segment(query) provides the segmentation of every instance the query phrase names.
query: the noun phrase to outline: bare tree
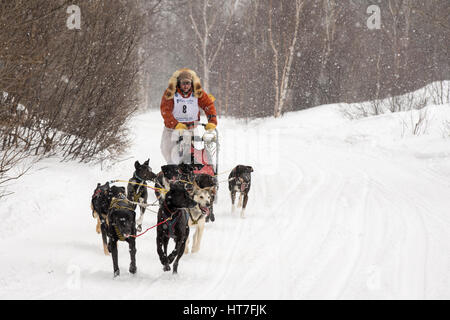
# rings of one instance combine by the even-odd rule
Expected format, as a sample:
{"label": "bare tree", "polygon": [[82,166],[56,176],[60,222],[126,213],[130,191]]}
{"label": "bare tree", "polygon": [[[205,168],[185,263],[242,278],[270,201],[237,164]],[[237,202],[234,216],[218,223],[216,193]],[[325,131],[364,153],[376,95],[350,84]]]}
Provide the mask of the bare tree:
{"label": "bare tree", "polygon": [[[205,90],[209,92],[210,80],[210,73],[221,49],[222,49],[224,41],[236,10],[238,8],[239,0],[235,0],[227,6],[227,2],[220,2],[208,0],[198,0],[194,1],[189,1],[189,18],[196,36],[197,44],[194,48],[203,70],[203,75],[202,82]],[[226,19],[220,24],[220,18]]]}
{"label": "bare tree", "polygon": [[[317,85],[316,84],[315,100],[315,104],[325,103],[329,102],[331,81],[337,79],[330,79],[330,76],[327,71],[334,50],[336,50],[336,36],[338,20],[341,12],[343,8],[341,3],[337,4],[336,0],[324,0],[321,2],[322,16],[322,45],[322,51],[320,57],[320,66]],[[323,100],[319,99],[322,96],[326,98]]]}
{"label": "bare tree", "polygon": [[10,175],[16,164],[31,156],[35,158],[57,154],[64,159],[76,159],[82,161],[98,160],[116,155],[124,151],[128,141],[126,134],[126,121],[137,109],[141,99],[139,71],[146,56],[139,52],[143,37],[149,34],[150,18],[162,1],[158,0],[149,1],[146,9],[139,0],[129,0],[125,2],[95,1],[79,1],[82,17],[81,30],[72,30],[66,27],[68,0],[45,2],[38,0],[0,1],[0,100],[0,183],[20,177],[22,173]]}
{"label": "bare tree", "polygon": [[[394,59],[394,77],[396,82],[401,76],[400,71],[407,67],[407,63],[408,61],[407,56],[410,39],[409,40],[411,25],[411,13],[412,1],[408,0],[388,0],[388,6],[391,20],[390,27],[385,29],[389,38],[392,40],[392,50]],[[402,65],[402,55],[404,63]]]}
{"label": "bare tree", "polygon": [[[268,10],[268,20],[269,22],[268,35],[273,54],[273,60],[275,79],[274,83],[275,91],[275,97],[274,116],[277,117],[281,116],[287,97],[292,64],[294,57],[295,46],[298,38],[298,32],[300,20],[300,13],[304,4],[304,0],[295,0],[295,4],[293,29],[291,31],[292,37],[288,38],[289,43],[287,48],[283,50],[282,42],[285,35],[283,28],[275,28],[273,20],[274,12],[274,8],[271,0]],[[283,19],[276,22],[280,24],[284,23]],[[279,2],[279,6],[283,7],[283,2]]]}

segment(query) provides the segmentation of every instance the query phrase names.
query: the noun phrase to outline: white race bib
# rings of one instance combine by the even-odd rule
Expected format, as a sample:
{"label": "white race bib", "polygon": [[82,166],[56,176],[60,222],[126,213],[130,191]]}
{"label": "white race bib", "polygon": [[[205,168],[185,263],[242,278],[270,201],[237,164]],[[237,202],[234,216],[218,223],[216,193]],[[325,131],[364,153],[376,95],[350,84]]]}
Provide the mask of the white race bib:
{"label": "white race bib", "polygon": [[174,104],[173,115],[177,121],[182,122],[190,122],[197,121],[198,119],[199,108],[198,103],[198,99],[191,94],[191,96],[186,98],[183,97],[177,92],[174,97]]}

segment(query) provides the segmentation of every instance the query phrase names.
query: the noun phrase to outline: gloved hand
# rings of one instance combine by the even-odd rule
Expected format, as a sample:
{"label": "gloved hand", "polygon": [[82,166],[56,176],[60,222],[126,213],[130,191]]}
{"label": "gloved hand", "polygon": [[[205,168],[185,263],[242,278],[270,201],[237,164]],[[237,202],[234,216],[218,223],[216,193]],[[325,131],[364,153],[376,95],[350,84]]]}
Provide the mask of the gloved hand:
{"label": "gloved hand", "polygon": [[186,130],[188,129],[186,125],[183,123],[180,122],[176,125],[175,130],[179,130],[183,131],[181,130]]}
{"label": "gloved hand", "polygon": [[205,127],[205,129],[206,131],[213,130],[217,127],[216,126],[214,123],[207,123]]}

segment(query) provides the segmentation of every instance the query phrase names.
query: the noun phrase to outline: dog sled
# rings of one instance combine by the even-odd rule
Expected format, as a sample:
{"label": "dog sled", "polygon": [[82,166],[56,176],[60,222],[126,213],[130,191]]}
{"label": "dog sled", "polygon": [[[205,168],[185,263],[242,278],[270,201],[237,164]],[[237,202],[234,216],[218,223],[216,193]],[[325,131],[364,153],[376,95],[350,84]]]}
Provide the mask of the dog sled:
{"label": "dog sled", "polygon": [[[200,174],[207,174],[213,176],[217,176],[218,172],[219,158],[219,134],[217,129],[206,131],[200,137],[198,130],[186,131],[177,140],[179,157],[181,159],[180,163],[189,164],[193,164],[196,169],[193,173]],[[207,125],[202,123],[200,125],[204,127]]]}
{"label": "dog sled", "polygon": [[[193,172],[194,178],[204,174],[211,176],[214,189],[214,198],[209,209],[206,219],[213,221],[215,220],[213,212],[213,203],[217,203],[217,193],[219,186],[218,180],[217,178],[219,166],[219,153],[220,149],[219,138],[219,133],[217,129],[205,131],[201,136],[197,127],[196,130],[186,131],[179,138],[177,142],[180,162],[186,164],[191,164],[194,168]],[[203,128],[207,124],[200,124]],[[210,187],[210,185],[206,185],[205,187]]]}

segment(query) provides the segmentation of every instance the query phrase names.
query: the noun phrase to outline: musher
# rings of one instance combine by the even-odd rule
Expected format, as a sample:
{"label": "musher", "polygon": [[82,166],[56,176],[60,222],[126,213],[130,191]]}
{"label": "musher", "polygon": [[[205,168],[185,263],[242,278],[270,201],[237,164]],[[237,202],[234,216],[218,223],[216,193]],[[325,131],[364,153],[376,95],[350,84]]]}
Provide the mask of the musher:
{"label": "musher", "polygon": [[165,127],[161,139],[161,150],[167,164],[179,164],[181,159],[178,153],[177,142],[180,136],[183,135],[184,130],[188,130],[192,131],[196,128],[197,124],[200,119],[200,108],[204,111],[208,121],[205,127],[206,131],[214,130],[217,125],[217,116],[214,101],[203,89],[200,82],[200,79],[194,71],[186,67],[175,72],[169,80],[169,84],[162,98],[160,108]]}

